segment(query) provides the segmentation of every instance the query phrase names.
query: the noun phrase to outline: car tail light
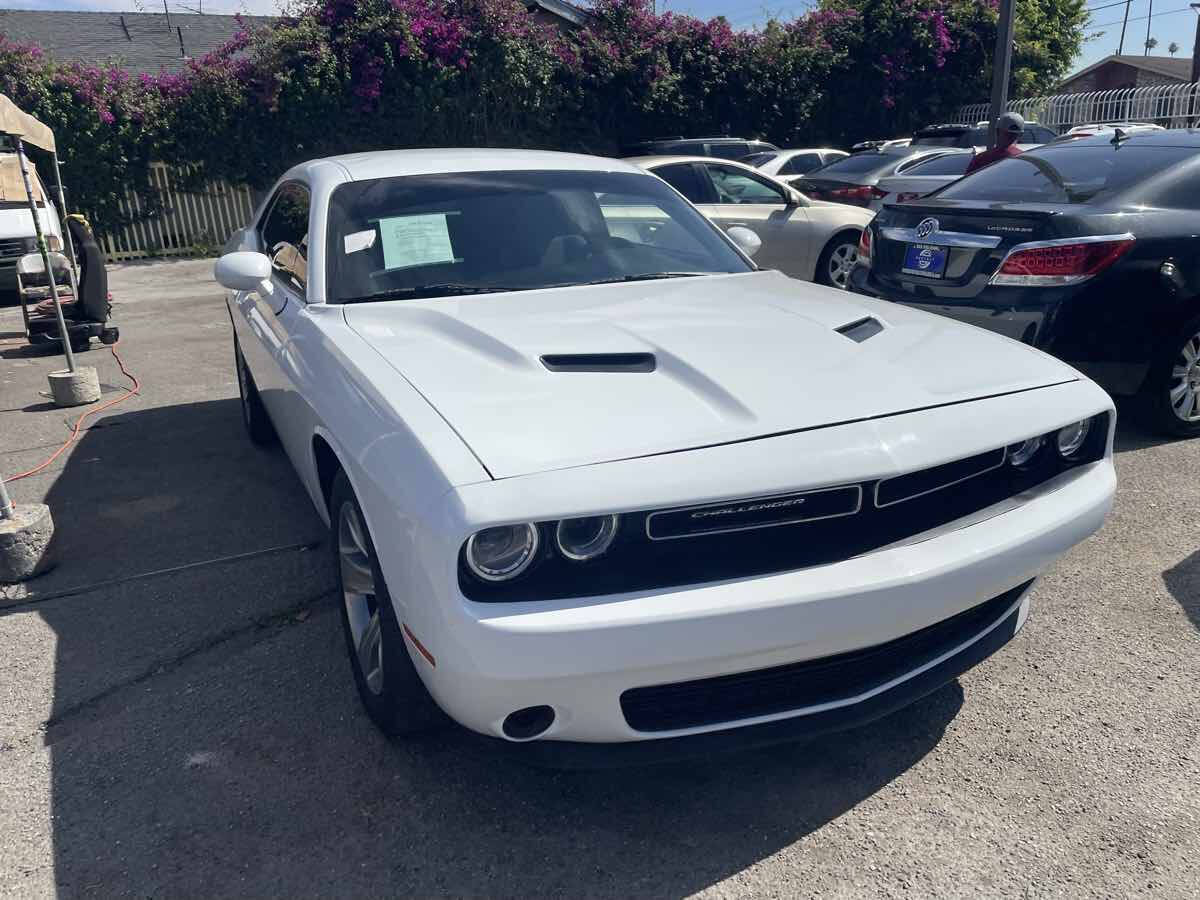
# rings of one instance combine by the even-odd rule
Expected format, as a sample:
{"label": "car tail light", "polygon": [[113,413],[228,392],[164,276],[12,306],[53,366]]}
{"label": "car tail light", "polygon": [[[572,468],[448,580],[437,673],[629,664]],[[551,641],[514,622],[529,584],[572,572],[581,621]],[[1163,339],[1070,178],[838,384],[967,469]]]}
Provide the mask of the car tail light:
{"label": "car tail light", "polygon": [[867,267],[871,265],[872,236],[870,227],[866,226],[861,233],[857,251],[857,261]]}
{"label": "car tail light", "polygon": [[1075,284],[1087,280],[1110,266],[1133,247],[1136,239],[1130,234],[1103,237],[1041,242],[1014,246],[1009,252],[991,279],[991,284],[1021,286],[1050,286]]}
{"label": "car tail light", "polygon": [[863,185],[859,186],[832,189],[827,193],[830,199],[839,202],[857,205],[867,205],[873,200],[887,196],[887,192],[876,187]]}

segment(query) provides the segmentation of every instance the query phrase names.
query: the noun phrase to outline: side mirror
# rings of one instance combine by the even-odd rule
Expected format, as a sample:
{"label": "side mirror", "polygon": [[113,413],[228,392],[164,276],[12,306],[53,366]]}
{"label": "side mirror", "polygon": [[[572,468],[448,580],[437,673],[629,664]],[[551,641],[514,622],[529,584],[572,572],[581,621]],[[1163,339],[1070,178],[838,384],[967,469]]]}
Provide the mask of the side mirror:
{"label": "side mirror", "polygon": [[748,257],[752,257],[761,249],[762,243],[758,235],[752,230],[743,226],[733,226],[727,229],[726,233],[730,240]]}
{"label": "side mirror", "polygon": [[[805,199],[802,193],[789,183],[788,200],[788,205],[794,207],[805,205]],[[794,176],[798,178],[803,176]]]}
{"label": "side mirror", "polygon": [[273,286],[270,280],[272,266],[269,258],[262,253],[246,251],[237,251],[220,256],[214,267],[214,275],[219,284],[228,289],[236,291],[258,291],[266,295],[273,293]]}

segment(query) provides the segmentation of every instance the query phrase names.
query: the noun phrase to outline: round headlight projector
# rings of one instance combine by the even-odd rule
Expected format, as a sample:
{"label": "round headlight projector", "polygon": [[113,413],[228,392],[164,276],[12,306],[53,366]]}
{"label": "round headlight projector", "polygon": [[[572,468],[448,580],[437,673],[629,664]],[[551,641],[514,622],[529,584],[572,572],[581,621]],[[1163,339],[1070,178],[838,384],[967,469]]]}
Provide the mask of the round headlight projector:
{"label": "round headlight projector", "polygon": [[485,528],[471,536],[467,543],[465,556],[469,567],[474,574],[487,581],[504,581],[515,577],[525,570],[534,559],[539,543],[538,530],[534,525],[526,523]]}
{"label": "round headlight projector", "polygon": [[1008,454],[1010,462],[1015,466],[1019,467],[1027,465],[1037,453],[1044,439],[1040,436],[1036,436],[1009,447]]}
{"label": "round headlight projector", "polygon": [[619,515],[607,515],[560,520],[556,529],[556,542],[561,553],[568,559],[575,561],[585,561],[598,557],[608,549],[617,533],[619,521]]}
{"label": "round headlight projector", "polygon": [[1069,458],[1077,454],[1084,444],[1090,429],[1090,420],[1083,420],[1059,429],[1056,435],[1057,452],[1064,458]]}

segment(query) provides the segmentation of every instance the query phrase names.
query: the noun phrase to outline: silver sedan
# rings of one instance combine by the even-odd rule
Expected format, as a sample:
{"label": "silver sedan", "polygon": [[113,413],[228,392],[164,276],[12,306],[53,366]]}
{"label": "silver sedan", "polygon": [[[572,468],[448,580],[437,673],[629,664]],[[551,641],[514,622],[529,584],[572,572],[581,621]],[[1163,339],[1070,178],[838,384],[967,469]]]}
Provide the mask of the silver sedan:
{"label": "silver sedan", "polygon": [[737,225],[753,230],[763,243],[754,260],[764,268],[775,268],[793,277],[843,288],[857,259],[857,247],[862,230],[874,215],[871,211],[843,204],[812,200],[793,188],[742,163],[703,157],[683,156],[652,156],[626,160],[664,179],[723,230]]}

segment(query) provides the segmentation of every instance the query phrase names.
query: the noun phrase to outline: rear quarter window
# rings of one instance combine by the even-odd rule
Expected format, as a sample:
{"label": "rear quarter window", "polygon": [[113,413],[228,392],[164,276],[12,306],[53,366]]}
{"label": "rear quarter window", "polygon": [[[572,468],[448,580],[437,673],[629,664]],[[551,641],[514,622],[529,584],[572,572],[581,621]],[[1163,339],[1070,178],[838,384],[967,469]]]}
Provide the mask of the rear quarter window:
{"label": "rear quarter window", "polygon": [[1144,181],[1200,152],[1196,148],[1127,144],[1121,146],[1064,144],[1043,148],[997,162],[951,185],[939,194],[940,199],[1026,203],[1079,204],[1109,197],[1139,182]]}

